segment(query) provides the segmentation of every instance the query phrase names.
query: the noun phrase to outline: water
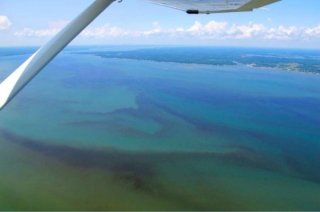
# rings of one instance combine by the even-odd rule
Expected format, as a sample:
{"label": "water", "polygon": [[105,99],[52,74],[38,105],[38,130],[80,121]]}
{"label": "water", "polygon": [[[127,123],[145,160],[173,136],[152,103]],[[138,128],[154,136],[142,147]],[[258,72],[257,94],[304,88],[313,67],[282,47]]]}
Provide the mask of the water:
{"label": "water", "polygon": [[[130,47],[80,47],[66,50],[60,55],[15,98],[0,114],[0,210],[320,210],[320,76],[315,68],[319,63],[319,55],[316,51],[264,50],[239,50],[238,58],[254,54],[259,55],[259,61],[213,64],[206,62],[216,55],[209,52],[220,52],[222,56],[231,50],[219,49],[171,48],[142,49]],[[0,78],[2,79],[18,66],[34,49],[0,49]],[[284,68],[276,65],[282,57],[300,57],[297,67],[314,67],[308,71]],[[261,62],[262,57],[268,58],[268,65],[264,66]],[[190,61],[182,61],[183,53],[189,55]],[[193,54],[200,55],[201,61],[193,58]]]}

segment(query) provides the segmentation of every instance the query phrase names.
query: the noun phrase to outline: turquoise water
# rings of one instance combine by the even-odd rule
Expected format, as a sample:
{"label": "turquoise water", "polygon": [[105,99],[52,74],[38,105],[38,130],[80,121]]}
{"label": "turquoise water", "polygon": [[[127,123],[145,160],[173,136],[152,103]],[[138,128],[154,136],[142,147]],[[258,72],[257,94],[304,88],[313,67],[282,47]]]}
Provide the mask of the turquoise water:
{"label": "turquoise water", "polygon": [[[251,50],[244,55],[255,52],[260,57],[255,65],[243,63],[230,63],[209,64],[202,61],[210,61],[210,49],[193,52],[194,48],[184,50],[190,58],[195,54],[207,51],[199,60],[181,61],[184,53],[173,48],[138,50],[122,47],[84,47],[69,49],[63,52],[12,101],[0,114],[0,209],[5,210],[320,210],[320,75],[316,74],[320,61],[317,52],[287,51],[267,50]],[[18,66],[34,49],[2,49],[0,56],[0,79],[2,79]],[[300,54],[299,67],[310,67],[312,57],[312,71],[308,73],[275,65],[281,58]],[[271,53],[276,59],[263,66],[263,56],[270,58]],[[221,56],[229,51],[214,48],[214,52],[221,51]],[[154,51],[153,57],[144,58],[150,51]],[[159,53],[166,55],[166,60],[159,59]],[[141,52],[135,57],[131,56],[137,51]],[[175,56],[169,57],[173,51]]]}

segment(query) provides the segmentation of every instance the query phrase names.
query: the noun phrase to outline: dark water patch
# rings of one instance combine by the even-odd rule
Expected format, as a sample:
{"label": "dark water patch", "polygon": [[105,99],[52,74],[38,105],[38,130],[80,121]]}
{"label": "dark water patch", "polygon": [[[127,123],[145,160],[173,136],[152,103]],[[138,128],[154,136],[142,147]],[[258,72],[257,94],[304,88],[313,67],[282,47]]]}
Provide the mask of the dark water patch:
{"label": "dark water patch", "polygon": [[162,198],[173,202],[188,208],[200,210],[209,209],[209,207],[203,205],[183,194],[178,194],[170,191],[170,188],[165,188],[159,184],[153,182],[153,178],[156,177],[157,173],[156,169],[159,164],[169,163],[173,160],[179,160],[182,158],[188,158],[200,155],[199,153],[181,153],[167,153],[145,152],[136,153],[132,152],[119,151],[114,149],[105,149],[99,150],[91,149],[89,150],[76,148],[60,145],[61,146],[47,144],[28,138],[16,135],[10,132],[4,130],[0,130],[0,136],[5,140],[15,144],[39,153],[47,157],[52,157],[69,166],[80,167],[86,169],[97,168],[111,172],[115,181],[121,182],[133,189],[139,192],[144,192],[157,198]]}
{"label": "dark water patch", "polygon": [[145,159],[143,154],[139,155],[139,154],[120,152],[114,149],[103,150],[93,149],[87,150],[60,145],[60,146],[48,144],[17,135],[1,129],[0,134],[4,139],[33,151],[38,152],[48,157],[52,157],[70,166],[85,168],[97,168],[108,171],[115,175],[116,178],[131,180],[135,184],[139,183],[139,188],[147,189],[149,187],[148,182],[155,174],[152,166],[152,162]]}
{"label": "dark water patch", "polygon": [[[229,146],[238,146],[240,157],[238,158],[238,154],[232,153],[229,158],[235,158],[238,162],[243,160],[246,165],[251,164],[252,167],[258,166],[267,170],[275,170],[281,172],[282,168],[278,166],[276,160],[280,160],[279,163],[280,165],[283,161],[291,171],[293,176],[319,183],[320,181],[320,146],[314,142],[310,141],[311,135],[310,135],[304,140],[299,140],[298,138],[286,137],[275,134],[269,134],[251,130],[234,128],[225,125],[221,125],[202,120],[180,112],[165,105],[149,99],[143,96],[139,96],[138,105],[150,104],[167,112],[195,126],[199,131],[213,136],[218,135],[222,135],[230,140]],[[242,139],[245,140],[250,140],[254,139],[256,143],[255,147],[255,151],[247,146],[242,146],[239,150],[239,144]],[[268,152],[264,152],[265,145],[262,144],[266,144],[271,148],[281,150],[281,156],[276,157]],[[317,100],[311,98],[307,103],[313,106],[316,105]],[[304,99],[297,101],[297,99],[290,99],[297,104],[301,107]],[[318,122],[318,118],[313,116],[312,121],[314,122]],[[279,102],[288,101],[288,99],[282,100],[278,99]]]}
{"label": "dark water patch", "polygon": [[134,152],[120,151],[115,149],[105,148],[100,150],[94,149],[81,149],[60,145],[60,146],[48,144],[27,138],[19,136],[4,130],[1,130],[1,135],[4,139],[16,144],[23,146],[34,151],[39,152],[47,156],[53,157],[71,166],[76,166],[84,168],[98,168],[108,170],[120,176],[124,179],[134,179],[132,183],[141,184],[142,179],[155,176],[157,164],[168,162],[183,158],[200,158],[217,159],[231,162],[240,166],[245,166],[255,168],[259,168],[267,170],[275,170],[276,164],[263,155],[252,149],[246,148],[239,148],[230,152],[223,153],[213,152],[156,152],[152,151],[148,152]]}
{"label": "dark water patch", "polygon": [[138,119],[145,119],[150,120],[155,123],[159,126],[159,129],[154,132],[154,133],[146,135],[150,137],[151,138],[162,138],[170,135],[170,132],[172,128],[175,124],[172,120],[169,119],[161,108],[158,108],[153,105],[148,101],[146,101],[142,102],[141,98],[145,98],[141,95],[140,95],[136,98],[136,102],[138,106],[136,109],[130,108],[116,110],[112,112],[111,112],[107,114],[112,116],[122,114],[122,115],[134,117]]}
{"label": "dark water patch", "polygon": [[[197,201],[188,197],[181,193],[172,192],[169,188],[154,182],[154,179],[161,177],[158,172],[159,166],[164,166],[174,163],[180,164],[179,169],[189,169],[188,165],[180,162],[185,161],[192,161],[196,163],[199,161],[215,162],[220,161],[227,166],[231,165],[237,167],[249,168],[253,170],[264,170],[279,173],[289,177],[295,177],[315,182],[317,181],[306,177],[311,172],[305,172],[301,171],[296,175],[285,172],[281,164],[273,158],[254,149],[244,146],[234,146],[233,151],[221,153],[213,152],[154,152],[150,151],[146,152],[139,152],[121,151],[114,149],[107,148],[99,149],[83,149],[64,146],[60,146],[42,143],[36,140],[16,135],[4,130],[0,130],[0,134],[5,140],[39,153],[43,154],[47,157],[52,157],[65,164],[71,166],[85,168],[85,169],[96,168],[110,172],[114,178],[115,182],[117,181],[125,183],[128,187],[140,192],[144,192],[158,198],[163,198],[173,202],[181,204],[190,208],[199,210],[212,209],[212,207],[206,206],[201,204]],[[225,193],[225,200],[228,201],[228,193],[223,186],[217,190],[212,192]],[[210,166],[205,168],[209,170],[214,170],[216,165]],[[209,186],[212,184],[207,184],[203,182],[203,186]],[[194,172],[195,176],[203,174]]]}
{"label": "dark water patch", "polygon": [[[235,161],[240,161],[246,159],[245,164],[248,164],[254,160],[254,164],[250,164],[254,167],[256,163],[264,169],[274,171],[297,178],[309,181],[316,183],[320,183],[320,148],[319,144],[315,144],[314,142],[301,140],[292,138],[283,138],[270,135],[261,136],[258,132],[259,141],[268,145],[270,150],[264,151],[266,147],[262,145],[260,147],[255,145],[255,149],[250,148],[247,146],[242,146],[235,143],[228,146],[234,148],[241,151],[240,152],[244,154],[238,159]],[[254,138],[256,133],[247,132]],[[275,155],[270,152],[273,148]],[[237,155],[234,155],[234,158],[237,158]]]}
{"label": "dark water patch", "polygon": [[69,122],[64,125],[69,126],[71,126],[85,128],[91,128],[116,132],[120,133],[127,136],[141,138],[153,138],[155,134],[156,133],[151,133],[135,128],[135,126],[130,126],[127,124],[120,123],[113,119],[109,119],[111,120],[95,121],[83,121]]}
{"label": "dark water patch", "polygon": [[282,172],[284,168],[282,164],[280,163],[279,158],[271,157],[266,154],[267,153],[260,152],[252,148],[243,145],[235,144],[231,144],[233,145],[229,145],[229,147],[235,149],[235,151],[230,153],[227,153],[229,157],[225,157],[225,159],[229,160],[236,164],[240,166],[249,166],[254,168],[266,170],[274,172]]}
{"label": "dark water patch", "polygon": [[[110,130],[114,130],[128,135],[146,138],[163,138],[170,135],[176,123],[169,119],[167,114],[177,117],[194,126],[198,133],[212,137],[219,135],[230,141],[225,146],[237,151],[225,154],[222,158],[237,164],[237,165],[263,169],[271,171],[280,172],[285,175],[289,175],[311,181],[316,182],[320,182],[320,167],[316,164],[320,164],[320,158],[319,154],[320,150],[319,145],[307,140],[300,140],[291,136],[287,137],[272,133],[264,133],[252,130],[235,128],[224,125],[209,122],[199,118],[193,117],[170,107],[163,103],[153,100],[145,95],[141,94],[136,98],[137,108],[129,108],[119,109],[112,112],[95,114],[99,116],[112,117],[119,115],[131,116],[140,119],[148,119],[157,123],[161,127],[158,131],[151,134],[124,127],[120,125],[114,125],[113,121],[91,122],[83,122],[77,124],[83,124],[87,127],[108,126]],[[240,145],[241,142],[252,141],[256,144],[247,145]],[[271,154],[270,151],[281,152],[278,154]],[[310,105],[314,106],[314,101],[310,99]],[[284,101],[289,100],[278,100],[280,105]],[[292,170],[289,174],[287,169]],[[218,158],[218,155],[213,156]],[[318,121],[316,118],[314,121]]]}
{"label": "dark water patch", "polygon": [[210,123],[195,117],[192,117],[188,114],[183,113],[161,103],[155,101],[145,95],[141,94],[136,98],[136,102],[139,108],[135,109],[127,109],[117,110],[111,113],[116,113],[129,114],[135,116],[139,118],[146,117],[152,120],[161,125],[161,130],[155,134],[159,137],[166,135],[170,132],[172,128],[176,123],[166,117],[167,113],[174,117],[176,117],[194,126],[198,130],[202,133],[208,133],[214,136],[216,133],[226,135],[233,135],[237,133],[237,129],[234,129],[226,126]]}
{"label": "dark water patch", "polygon": [[141,105],[150,104],[154,107],[156,107],[176,117],[177,117],[194,126],[201,132],[203,133],[207,133],[213,135],[218,134],[223,135],[230,138],[234,138],[231,140],[236,140],[242,137],[251,138],[249,137],[253,136],[259,139],[265,137],[266,135],[252,131],[233,128],[226,125],[218,124],[214,123],[195,117],[172,108],[163,103],[157,102],[153,100],[140,96],[140,97],[137,101],[139,106]]}
{"label": "dark water patch", "polygon": [[[124,135],[147,138],[162,138],[168,135],[175,123],[168,119],[161,108],[158,108],[154,105],[141,94],[136,97],[137,108],[125,108],[117,109],[111,112],[77,112],[76,111],[77,115],[84,116],[96,117],[101,120],[89,120],[64,123],[67,125],[83,127],[95,128],[109,130],[119,132],[124,134]],[[158,125],[159,129],[155,130],[155,132],[147,132],[143,130],[138,129],[134,126],[126,123],[126,121],[122,118],[118,118],[121,116],[132,117],[141,120],[149,120],[153,122]],[[73,110],[69,112],[75,113]]]}

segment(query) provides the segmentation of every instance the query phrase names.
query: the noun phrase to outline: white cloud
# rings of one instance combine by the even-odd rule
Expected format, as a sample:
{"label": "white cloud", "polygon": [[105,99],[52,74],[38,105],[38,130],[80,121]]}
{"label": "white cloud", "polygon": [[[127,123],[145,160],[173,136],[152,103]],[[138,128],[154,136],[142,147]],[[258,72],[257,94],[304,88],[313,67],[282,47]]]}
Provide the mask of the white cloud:
{"label": "white cloud", "polygon": [[90,28],[85,30],[81,33],[81,36],[88,37],[95,37],[99,38],[110,37],[115,37],[124,36],[128,35],[128,32],[125,30],[119,27],[112,26],[108,25],[104,25],[104,26],[94,28]]}
{"label": "white cloud", "polygon": [[7,16],[1,16],[0,14],[0,30],[5,30],[7,29],[12,25],[11,22]]}
{"label": "white cloud", "polygon": [[181,30],[180,28],[180,31],[184,31],[188,34],[195,36],[203,36],[216,37],[220,35],[226,28],[227,24],[226,22],[221,22],[211,21],[205,24],[203,24],[197,21],[191,26],[185,30]]}
{"label": "white cloud", "polygon": [[30,28],[23,28],[22,30],[14,33],[14,35],[19,36],[36,37],[43,37],[52,36],[56,34],[61,29],[55,28],[41,29],[37,30]]}
{"label": "white cloud", "polygon": [[232,25],[226,32],[226,36],[227,38],[242,39],[246,39],[263,35],[266,30],[266,28],[264,25],[260,24],[248,23],[250,24],[244,25]]}
{"label": "white cloud", "polygon": [[[142,30],[133,30],[107,24],[102,26],[94,27],[90,27],[84,30],[81,34],[81,38],[98,38],[98,39],[123,37],[124,38],[142,38],[163,37],[164,39],[177,38],[191,39],[224,40],[254,39],[263,40],[291,40],[320,39],[320,25],[313,27],[281,26],[268,27],[263,24],[250,22],[247,24],[230,24],[226,22],[212,21],[202,23],[198,21],[195,22],[189,26],[182,27],[181,25],[174,28],[165,28],[161,26],[159,22],[153,22],[151,28]],[[66,24],[65,20],[56,22],[50,23],[48,27],[44,29],[39,29],[25,28],[19,31],[15,32],[15,36],[42,37],[52,36],[62,29]]]}
{"label": "white cloud", "polygon": [[307,37],[316,38],[320,38],[320,23],[318,26],[311,28],[313,27],[309,28],[306,28],[304,32],[305,32],[305,35],[309,36]]}
{"label": "white cloud", "polygon": [[58,21],[50,22],[48,25],[48,27],[44,29],[35,29],[26,27],[21,30],[14,33],[15,36],[19,36],[34,37],[47,37],[52,36],[56,34],[65,26],[66,26],[68,22],[66,21],[60,20]]}
{"label": "white cloud", "polygon": [[269,28],[266,33],[265,38],[271,40],[288,40],[299,39],[303,33],[303,30],[295,26],[288,26],[288,27],[280,25],[281,26],[279,26],[275,28]]}

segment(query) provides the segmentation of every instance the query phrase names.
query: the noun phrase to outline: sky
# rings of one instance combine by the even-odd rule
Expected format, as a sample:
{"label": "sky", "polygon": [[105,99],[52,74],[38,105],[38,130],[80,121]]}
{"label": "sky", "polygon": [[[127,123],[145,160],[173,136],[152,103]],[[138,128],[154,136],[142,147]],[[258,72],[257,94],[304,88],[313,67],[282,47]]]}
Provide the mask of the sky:
{"label": "sky", "polygon": [[[256,10],[252,12],[203,15],[188,15],[181,11],[161,6],[151,3],[147,0],[124,0],[120,3],[115,2],[72,42],[72,45],[166,45],[223,46],[259,47],[282,48],[320,48],[320,0],[283,0],[279,2]],[[49,40],[70,21],[90,5],[93,0],[0,0],[0,47],[21,46],[40,46]]]}

